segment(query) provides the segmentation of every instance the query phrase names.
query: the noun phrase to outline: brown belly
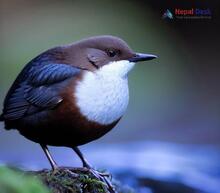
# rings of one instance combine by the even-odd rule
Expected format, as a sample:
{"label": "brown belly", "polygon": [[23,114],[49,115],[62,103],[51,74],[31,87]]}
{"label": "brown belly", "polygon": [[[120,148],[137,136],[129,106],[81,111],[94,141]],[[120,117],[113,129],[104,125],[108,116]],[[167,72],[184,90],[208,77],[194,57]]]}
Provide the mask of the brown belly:
{"label": "brown belly", "polygon": [[63,146],[72,147],[84,144],[97,139],[104,135],[109,131],[118,123],[119,119],[112,123],[107,125],[102,125],[88,120],[80,113],[78,108],[75,105],[75,100],[72,95],[73,89],[73,85],[68,86],[70,87],[65,88],[65,92],[61,93],[64,99],[61,104],[54,109],[34,115],[30,117],[25,118],[20,124],[20,128],[18,129],[22,135],[31,140],[40,143],[56,146]]}
{"label": "brown belly", "polygon": [[60,146],[73,147],[85,144],[89,142],[97,139],[101,137],[107,133],[109,131],[116,125],[118,121],[115,122],[109,125],[99,125],[95,123],[87,123],[81,124],[69,122],[66,119],[65,123],[61,122],[59,122],[59,118],[58,120],[46,125],[42,124],[42,125],[38,127],[34,126],[34,127],[30,125],[26,127],[22,127],[22,129],[19,129],[20,133],[27,138],[38,143],[55,146]]}

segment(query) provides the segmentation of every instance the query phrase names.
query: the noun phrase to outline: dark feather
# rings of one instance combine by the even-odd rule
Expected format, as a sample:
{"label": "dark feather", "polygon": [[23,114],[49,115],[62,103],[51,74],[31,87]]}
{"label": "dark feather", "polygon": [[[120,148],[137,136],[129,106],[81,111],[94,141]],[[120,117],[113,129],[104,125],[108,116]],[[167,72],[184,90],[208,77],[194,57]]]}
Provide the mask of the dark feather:
{"label": "dark feather", "polygon": [[0,118],[8,121],[13,120],[17,120],[29,115],[46,110],[52,109],[56,107],[63,99],[60,95],[60,85],[68,79],[74,76],[80,72],[80,69],[64,64],[50,63],[52,64],[38,65],[33,65],[28,68],[24,69],[23,74],[21,73],[9,92],[4,103],[3,115]]}
{"label": "dark feather", "polygon": [[45,65],[40,68],[39,67],[35,67],[31,68],[28,80],[31,84],[31,85],[36,86],[52,84],[54,84],[61,81],[73,76],[80,71],[79,69],[63,64],[47,64],[49,65]]}

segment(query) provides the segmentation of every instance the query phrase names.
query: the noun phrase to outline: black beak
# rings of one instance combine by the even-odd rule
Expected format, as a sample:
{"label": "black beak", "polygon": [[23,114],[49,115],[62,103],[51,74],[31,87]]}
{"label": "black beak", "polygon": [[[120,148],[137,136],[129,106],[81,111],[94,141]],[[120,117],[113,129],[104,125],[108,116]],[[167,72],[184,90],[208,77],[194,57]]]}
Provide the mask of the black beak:
{"label": "black beak", "polygon": [[128,60],[131,62],[137,62],[151,60],[157,58],[157,56],[150,54],[148,54],[136,53],[133,57]]}

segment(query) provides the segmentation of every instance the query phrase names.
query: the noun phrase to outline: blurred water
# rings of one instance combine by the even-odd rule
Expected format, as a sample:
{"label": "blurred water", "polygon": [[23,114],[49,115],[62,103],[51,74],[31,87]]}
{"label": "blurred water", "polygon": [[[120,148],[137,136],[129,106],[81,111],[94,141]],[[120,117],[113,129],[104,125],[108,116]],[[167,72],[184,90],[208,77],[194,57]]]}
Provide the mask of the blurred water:
{"label": "blurred water", "polygon": [[[138,142],[118,144],[92,144],[82,148],[84,153],[91,163],[98,168],[108,169],[123,182],[132,186],[138,189],[142,188],[141,192],[149,192],[150,188],[152,192],[157,192],[154,186],[159,187],[165,184],[169,185],[168,188],[164,189],[164,193],[169,190],[174,191],[179,189],[179,191],[188,193],[191,190],[197,193],[201,192],[208,193],[219,193],[220,175],[220,149],[214,146],[184,145],[179,145],[171,143],[151,142],[146,142]],[[49,166],[47,161],[42,151],[38,151],[33,154],[30,152],[16,157],[10,154],[9,152],[0,156],[1,163],[9,163],[27,169],[41,169]],[[80,164],[73,152],[64,148],[52,148],[52,151],[55,155],[56,159],[61,165],[72,166],[80,166]],[[146,186],[148,189],[145,190]]]}

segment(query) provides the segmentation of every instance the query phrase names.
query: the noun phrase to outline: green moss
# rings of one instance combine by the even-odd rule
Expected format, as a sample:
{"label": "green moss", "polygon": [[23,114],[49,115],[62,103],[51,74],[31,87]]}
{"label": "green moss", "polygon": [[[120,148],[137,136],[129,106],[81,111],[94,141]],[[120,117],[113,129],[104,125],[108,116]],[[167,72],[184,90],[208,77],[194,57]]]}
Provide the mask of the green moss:
{"label": "green moss", "polygon": [[17,171],[10,169],[6,167],[0,167],[0,192],[3,193],[49,193],[48,189],[46,188],[40,180],[33,176],[27,175],[26,175],[22,172]]}

